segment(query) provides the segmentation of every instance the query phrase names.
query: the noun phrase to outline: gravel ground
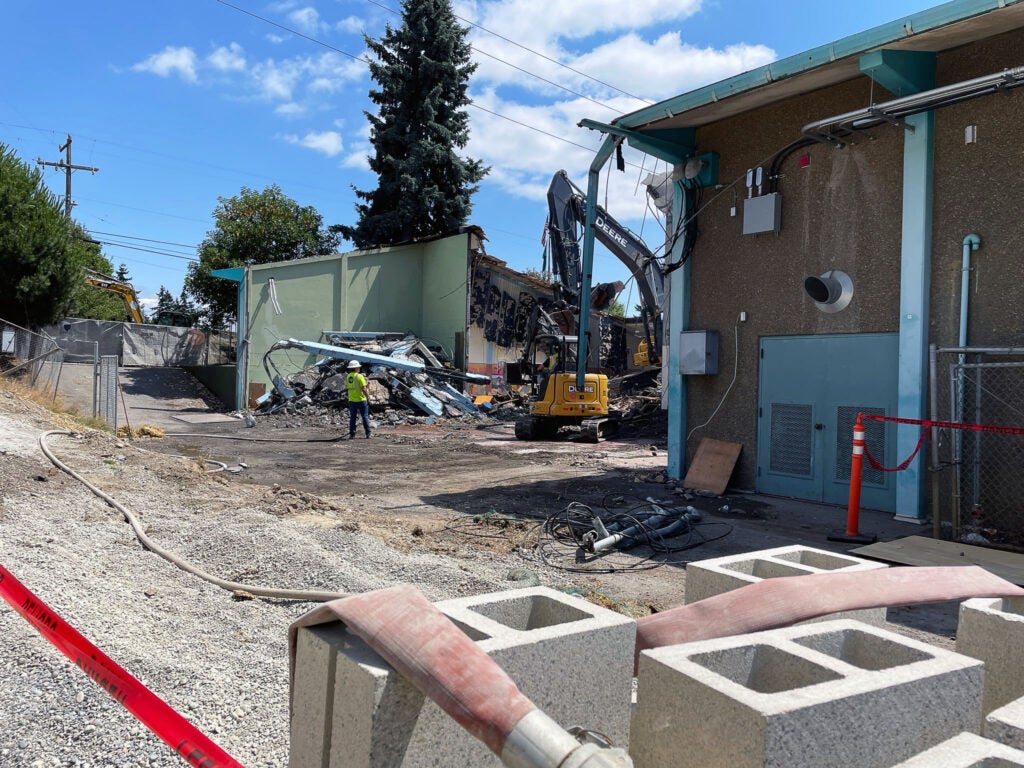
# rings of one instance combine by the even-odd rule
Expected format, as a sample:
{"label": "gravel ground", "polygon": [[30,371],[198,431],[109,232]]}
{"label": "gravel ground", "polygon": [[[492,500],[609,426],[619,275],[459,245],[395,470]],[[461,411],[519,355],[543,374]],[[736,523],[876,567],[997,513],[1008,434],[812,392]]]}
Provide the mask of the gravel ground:
{"label": "gravel ground", "polygon": [[[288,745],[287,627],[314,604],[266,600],[241,600],[182,571],[140,547],[121,515],[49,463],[38,448],[38,435],[55,426],[45,412],[0,391],[0,562],[65,620],[248,767],[287,765]],[[221,578],[265,586],[362,592],[402,582],[417,584],[432,601],[505,588],[506,560],[491,553],[467,550],[450,557],[395,551],[329,511],[293,519],[268,513],[265,493],[227,484],[221,476],[204,474],[190,462],[151,453],[100,433],[49,439],[56,455],[140,516],[154,540]],[[16,613],[0,603],[0,633],[6,645],[0,675],[0,707],[6,727],[0,729],[0,766],[180,767],[180,759],[61,655]]]}

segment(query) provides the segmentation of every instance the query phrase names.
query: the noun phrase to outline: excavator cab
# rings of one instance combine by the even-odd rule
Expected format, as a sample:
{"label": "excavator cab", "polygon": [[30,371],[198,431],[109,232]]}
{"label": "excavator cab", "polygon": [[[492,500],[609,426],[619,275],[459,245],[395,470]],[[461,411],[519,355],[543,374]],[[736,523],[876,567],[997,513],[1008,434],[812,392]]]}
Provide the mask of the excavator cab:
{"label": "excavator cab", "polygon": [[539,334],[535,339],[535,348],[545,353],[546,357],[530,378],[532,399],[530,414],[517,420],[515,426],[516,438],[525,440],[552,439],[562,426],[579,425],[585,438],[597,440],[604,435],[602,430],[608,423],[608,379],[604,374],[586,374],[582,388],[577,386],[576,367],[579,344],[578,337],[553,334]]}

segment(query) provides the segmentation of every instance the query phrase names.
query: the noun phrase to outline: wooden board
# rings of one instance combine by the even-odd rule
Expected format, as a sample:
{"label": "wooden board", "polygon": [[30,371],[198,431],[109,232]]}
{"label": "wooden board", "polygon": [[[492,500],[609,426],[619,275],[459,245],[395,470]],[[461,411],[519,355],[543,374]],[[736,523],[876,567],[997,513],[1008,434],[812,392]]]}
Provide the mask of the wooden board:
{"label": "wooden board", "polygon": [[1015,584],[1024,586],[1024,555],[976,546],[918,536],[912,536],[888,542],[880,542],[851,550],[850,554],[902,565],[925,566],[975,565],[983,567],[990,572]]}
{"label": "wooden board", "polygon": [[694,458],[689,467],[683,482],[683,488],[707,491],[720,495],[724,493],[742,448],[742,444],[717,440],[710,438],[702,438]]}

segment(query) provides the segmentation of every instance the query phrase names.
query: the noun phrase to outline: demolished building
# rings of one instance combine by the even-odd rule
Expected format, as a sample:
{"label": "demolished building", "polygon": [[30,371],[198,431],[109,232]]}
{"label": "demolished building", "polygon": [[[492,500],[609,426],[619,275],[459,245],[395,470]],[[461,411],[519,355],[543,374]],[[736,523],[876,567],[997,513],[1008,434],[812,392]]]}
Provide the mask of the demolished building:
{"label": "demolished building", "polygon": [[[487,376],[488,384],[469,382],[462,387],[474,395],[504,388],[504,363],[518,359],[532,308],[553,301],[549,284],[518,272],[484,251],[485,234],[479,227],[467,226],[452,234],[403,244],[306,259],[217,270],[212,274],[238,283],[238,337],[236,397],[239,407],[252,406],[274,390],[273,377],[263,366],[264,354],[283,339],[329,342],[333,335],[349,333],[414,337],[454,369]],[[590,368],[622,373],[632,367],[632,355],[640,340],[627,331],[626,320],[594,312],[591,327],[600,330],[600,343],[591,344]],[[293,373],[315,364],[318,355],[307,352],[291,360]]]}

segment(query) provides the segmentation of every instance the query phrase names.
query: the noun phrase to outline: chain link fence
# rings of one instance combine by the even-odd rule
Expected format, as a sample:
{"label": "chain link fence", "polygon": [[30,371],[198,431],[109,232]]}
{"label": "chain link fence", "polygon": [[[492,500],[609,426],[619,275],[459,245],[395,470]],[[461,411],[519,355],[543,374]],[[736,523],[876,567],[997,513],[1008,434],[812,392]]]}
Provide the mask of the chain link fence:
{"label": "chain link fence", "polygon": [[[1024,435],[973,431],[962,429],[932,429],[931,481],[932,507],[940,536],[966,542],[1024,551]],[[931,355],[931,419],[1007,427],[1024,427],[1024,348],[933,349]]]}
{"label": "chain link fence", "polygon": [[0,376],[20,382],[56,397],[56,393],[64,360],[64,352],[52,337],[45,334],[29,330],[4,320],[0,319]]}

